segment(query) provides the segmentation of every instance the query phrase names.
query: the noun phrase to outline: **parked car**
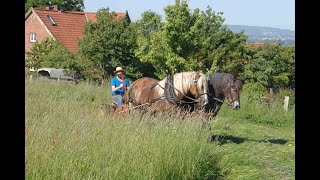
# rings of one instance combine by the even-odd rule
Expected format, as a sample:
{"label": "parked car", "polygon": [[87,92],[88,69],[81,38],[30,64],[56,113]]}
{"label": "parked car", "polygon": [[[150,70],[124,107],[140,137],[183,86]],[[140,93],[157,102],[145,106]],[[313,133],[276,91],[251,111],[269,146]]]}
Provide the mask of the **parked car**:
{"label": "parked car", "polygon": [[83,76],[77,74],[74,76],[72,76],[66,75],[66,70],[61,68],[57,69],[58,68],[41,68],[37,70],[38,76],[41,79],[45,78],[50,79],[57,79],[70,81],[73,80],[77,82],[83,80]]}

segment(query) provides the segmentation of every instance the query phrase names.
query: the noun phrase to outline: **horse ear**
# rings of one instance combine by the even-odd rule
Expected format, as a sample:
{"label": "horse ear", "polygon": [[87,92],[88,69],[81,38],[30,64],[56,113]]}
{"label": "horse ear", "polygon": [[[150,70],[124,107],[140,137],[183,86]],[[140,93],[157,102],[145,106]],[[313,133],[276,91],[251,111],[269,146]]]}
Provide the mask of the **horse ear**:
{"label": "horse ear", "polygon": [[242,83],[243,80],[242,79],[237,77],[237,78],[234,79],[235,84],[237,85],[239,89],[242,89],[243,81]]}

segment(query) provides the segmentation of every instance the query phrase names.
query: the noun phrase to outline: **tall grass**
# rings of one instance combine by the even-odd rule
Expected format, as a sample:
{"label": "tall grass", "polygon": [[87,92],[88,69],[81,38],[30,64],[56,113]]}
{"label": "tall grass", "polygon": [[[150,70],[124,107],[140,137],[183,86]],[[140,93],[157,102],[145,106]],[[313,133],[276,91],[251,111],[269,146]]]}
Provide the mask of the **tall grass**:
{"label": "tall grass", "polygon": [[[266,92],[252,91],[245,84],[241,97],[241,108],[238,110],[233,110],[224,104],[216,117],[212,122],[212,133],[217,136],[214,144],[218,145],[216,149],[216,154],[219,158],[216,165],[221,169],[220,173],[224,174],[226,179],[266,179],[295,179],[295,136],[294,132],[295,124],[295,116],[294,93],[289,90],[280,90],[280,92],[271,96]],[[288,112],[284,112],[284,96],[290,96],[290,103]]]}
{"label": "tall grass", "polygon": [[[237,118],[245,121],[259,124],[270,125],[278,127],[289,128],[294,128],[295,123],[294,118],[295,120],[295,114],[294,93],[289,90],[280,90],[279,94],[270,95],[266,92],[252,91],[248,85],[244,85],[244,89],[241,93],[240,101],[241,105],[240,109],[236,111],[230,109],[225,103],[219,112],[219,116]],[[288,112],[284,112],[284,96],[289,96],[290,101]]]}
{"label": "tall grass", "polygon": [[207,132],[201,129],[201,120],[178,120],[165,115],[161,118],[144,115],[139,113],[123,114],[116,116],[109,114],[100,117],[100,103],[109,102],[110,92],[108,88],[82,84],[75,85],[69,84],[59,84],[48,82],[26,82],[26,125],[25,136],[26,142],[25,155],[26,179],[213,179],[218,179],[223,176],[215,164],[216,159],[211,145],[207,143]]}
{"label": "tall grass", "polygon": [[291,100],[292,94],[286,91],[272,97],[268,103],[260,98],[261,94],[257,94],[245,88],[241,95],[241,109],[233,110],[224,105],[216,117],[211,120],[212,133],[216,138],[213,143],[207,143],[208,132],[202,128],[202,122],[200,118],[180,120],[168,114],[161,116],[152,116],[136,112],[113,115],[107,112],[102,116],[100,107],[102,103],[111,103],[110,87],[92,85],[83,82],[77,85],[52,81],[26,81],[25,132],[25,167],[26,179],[168,179],[294,179],[294,162],[295,152],[294,129],[294,104],[289,106],[289,110],[286,114],[283,109],[283,95],[290,95]]}

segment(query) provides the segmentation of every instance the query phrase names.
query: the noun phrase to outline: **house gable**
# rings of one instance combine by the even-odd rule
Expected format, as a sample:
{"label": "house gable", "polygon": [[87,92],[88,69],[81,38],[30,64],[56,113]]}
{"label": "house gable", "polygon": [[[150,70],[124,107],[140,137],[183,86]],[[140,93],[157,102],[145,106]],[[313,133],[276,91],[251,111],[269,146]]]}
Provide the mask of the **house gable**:
{"label": "house gable", "polygon": [[84,36],[83,32],[85,23],[86,23],[86,19],[84,13],[82,12],[65,12],[46,10],[35,9],[36,12],[45,24],[48,29],[52,32],[53,36],[61,42],[61,44],[72,52],[76,52],[78,49],[78,43],[79,39],[83,38]]}
{"label": "house gable", "polygon": [[31,50],[34,43],[35,42],[30,42],[30,33],[35,33],[35,37],[34,37],[37,42],[40,42],[46,39],[47,38],[52,38],[53,36],[49,30],[42,21],[38,15],[34,12],[33,8],[31,8],[27,13],[25,17],[25,51],[29,51]]}

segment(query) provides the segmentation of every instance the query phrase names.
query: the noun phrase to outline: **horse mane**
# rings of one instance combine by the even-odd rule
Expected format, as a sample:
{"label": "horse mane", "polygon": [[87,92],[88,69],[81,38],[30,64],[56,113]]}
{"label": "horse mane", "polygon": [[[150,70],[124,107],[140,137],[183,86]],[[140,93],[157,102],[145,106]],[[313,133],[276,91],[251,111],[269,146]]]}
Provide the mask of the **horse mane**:
{"label": "horse mane", "polygon": [[[196,79],[197,73],[196,71],[186,71],[188,72],[183,72],[177,73],[173,75],[173,82],[174,88],[176,88],[175,92],[178,93],[177,90],[178,90],[186,95],[188,91],[193,84],[193,80]],[[167,77],[163,78],[165,79],[159,81],[157,86],[154,88],[158,91],[158,95],[160,96],[164,95],[164,91],[166,80],[167,82]],[[199,78],[198,81],[201,80],[201,82],[200,84],[197,85],[201,86],[199,88],[204,84],[201,84],[206,81],[202,81],[203,78],[205,78],[205,75],[201,73]]]}

